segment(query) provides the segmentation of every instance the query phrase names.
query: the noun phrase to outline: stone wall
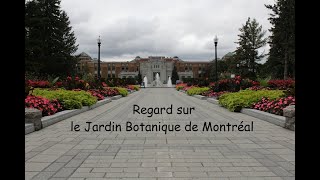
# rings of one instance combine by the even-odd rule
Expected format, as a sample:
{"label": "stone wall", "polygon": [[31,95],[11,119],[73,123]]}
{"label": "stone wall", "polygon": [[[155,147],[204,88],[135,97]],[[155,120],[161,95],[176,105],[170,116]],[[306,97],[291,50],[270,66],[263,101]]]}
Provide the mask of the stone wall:
{"label": "stone wall", "polygon": [[295,130],[295,105],[290,105],[292,106],[289,106],[285,108],[284,107],[283,114],[286,120],[285,123],[285,128],[292,130]]}
{"label": "stone wall", "polygon": [[32,123],[34,126],[35,130],[40,130],[42,127],[42,122],[41,120],[42,116],[42,112],[40,110],[33,108],[25,108],[25,123]]}

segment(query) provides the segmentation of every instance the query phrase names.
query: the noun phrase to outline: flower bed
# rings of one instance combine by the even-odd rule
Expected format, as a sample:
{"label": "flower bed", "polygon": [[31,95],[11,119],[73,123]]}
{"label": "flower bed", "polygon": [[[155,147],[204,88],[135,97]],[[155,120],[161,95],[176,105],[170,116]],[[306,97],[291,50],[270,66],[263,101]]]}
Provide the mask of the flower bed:
{"label": "flower bed", "polygon": [[191,96],[194,95],[199,95],[203,93],[204,92],[208,91],[210,88],[208,87],[189,87],[191,88],[187,89],[187,94]]}
{"label": "flower bed", "polygon": [[263,97],[269,98],[270,100],[274,100],[278,99],[284,95],[283,91],[281,90],[257,90],[259,91],[251,90],[241,90],[241,91],[233,93],[229,93],[221,95],[219,98],[219,104],[220,104],[225,107],[231,111],[240,112],[241,109],[245,107],[248,108],[252,107],[252,104],[259,102]]}
{"label": "flower bed", "polygon": [[186,83],[182,83],[177,85],[176,86],[176,90],[178,91],[182,89],[188,85]]}
{"label": "flower bed", "polygon": [[290,105],[295,105],[295,98],[291,96],[287,97],[286,97],[275,100],[270,100],[270,98],[262,98],[262,100],[258,102],[253,104],[252,107],[254,109],[255,109],[267,112],[278,115],[283,115],[283,109]]}
{"label": "flower bed", "polygon": [[88,92],[82,91],[84,90],[79,90],[73,91],[60,89],[56,90],[43,89],[35,88],[32,94],[36,96],[40,96],[46,98],[50,100],[57,99],[64,109],[79,109],[83,107],[81,106],[90,106],[96,103],[97,102],[97,98],[93,96]]}
{"label": "flower bed", "polygon": [[116,87],[114,88],[117,89],[120,95],[122,95],[122,97],[124,97],[128,95],[128,90],[126,88]]}
{"label": "flower bed", "polygon": [[50,100],[39,96],[36,96],[30,95],[26,97],[25,102],[25,107],[28,108],[35,108],[41,111],[42,111],[42,116],[46,116],[55,114],[57,112],[62,110],[63,109],[58,100],[54,99]]}
{"label": "flower bed", "polygon": [[295,86],[295,81],[292,79],[289,79],[285,80],[269,80],[268,83],[268,87],[275,89],[279,89],[284,90],[290,88],[294,88]]}
{"label": "flower bed", "polygon": [[211,90],[208,91],[204,92],[201,94],[201,95],[209,97],[214,97],[218,99],[222,94],[228,93],[228,91],[215,92]]}

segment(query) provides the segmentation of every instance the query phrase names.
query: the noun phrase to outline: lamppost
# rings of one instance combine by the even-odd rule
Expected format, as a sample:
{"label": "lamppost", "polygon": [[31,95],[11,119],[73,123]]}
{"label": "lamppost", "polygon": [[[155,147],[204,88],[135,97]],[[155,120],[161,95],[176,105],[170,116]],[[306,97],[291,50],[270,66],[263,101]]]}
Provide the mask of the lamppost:
{"label": "lamppost", "polygon": [[98,48],[98,79],[100,80],[101,77],[100,72],[100,50],[101,42],[100,35],[98,39],[97,38]]}
{"label": "lamppost", "polygon": [[217,66],[218,66],[217,61],[217,45],[218,41],[217,34],[214,39],[215,49],[215,62],[216,66],[215,64],[215,69],[216,83],[218,81]]}
{"label": "lamppost", "polygon": [[240,68],[239,69],[240,65],[238,62],[237,67],[238,73],[241,77]]}

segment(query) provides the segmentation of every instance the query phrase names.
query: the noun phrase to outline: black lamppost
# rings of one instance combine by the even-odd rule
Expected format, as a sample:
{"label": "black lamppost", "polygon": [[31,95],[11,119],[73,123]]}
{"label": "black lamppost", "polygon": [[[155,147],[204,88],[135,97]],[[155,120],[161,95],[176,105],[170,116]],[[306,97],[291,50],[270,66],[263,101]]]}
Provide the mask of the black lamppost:
{"label": "black lamppost", "polygon": [[216,66],[215,64],[215,69],[216,83],[218,81],[217,66],[218,66],[217,61],[217,45],[218,41],[217,34],[214,39],[215,49],[215,62]]}
{"label": "black lamppost", "polygon": [[101,77],[100,72],[100,50],[101,42],[100,35],[98,39],[97,38],[98,48],[98,79],[100,80]]}
{"label": "black lamppost", "polygon": [[240,65],[238,62],[237,67],[238,73],[241,77],[240,67],[239,69]]}

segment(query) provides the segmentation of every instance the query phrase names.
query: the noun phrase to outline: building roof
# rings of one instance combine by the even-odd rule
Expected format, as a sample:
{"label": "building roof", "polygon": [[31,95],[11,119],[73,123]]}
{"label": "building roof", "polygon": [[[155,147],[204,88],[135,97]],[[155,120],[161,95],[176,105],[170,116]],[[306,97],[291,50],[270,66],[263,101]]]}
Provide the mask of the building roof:
{"label": "building roof", "polygon": [[81,52],[79,56],[82,57],[87,57],[91,58],[87,53],[83,52],[82,53]]}

